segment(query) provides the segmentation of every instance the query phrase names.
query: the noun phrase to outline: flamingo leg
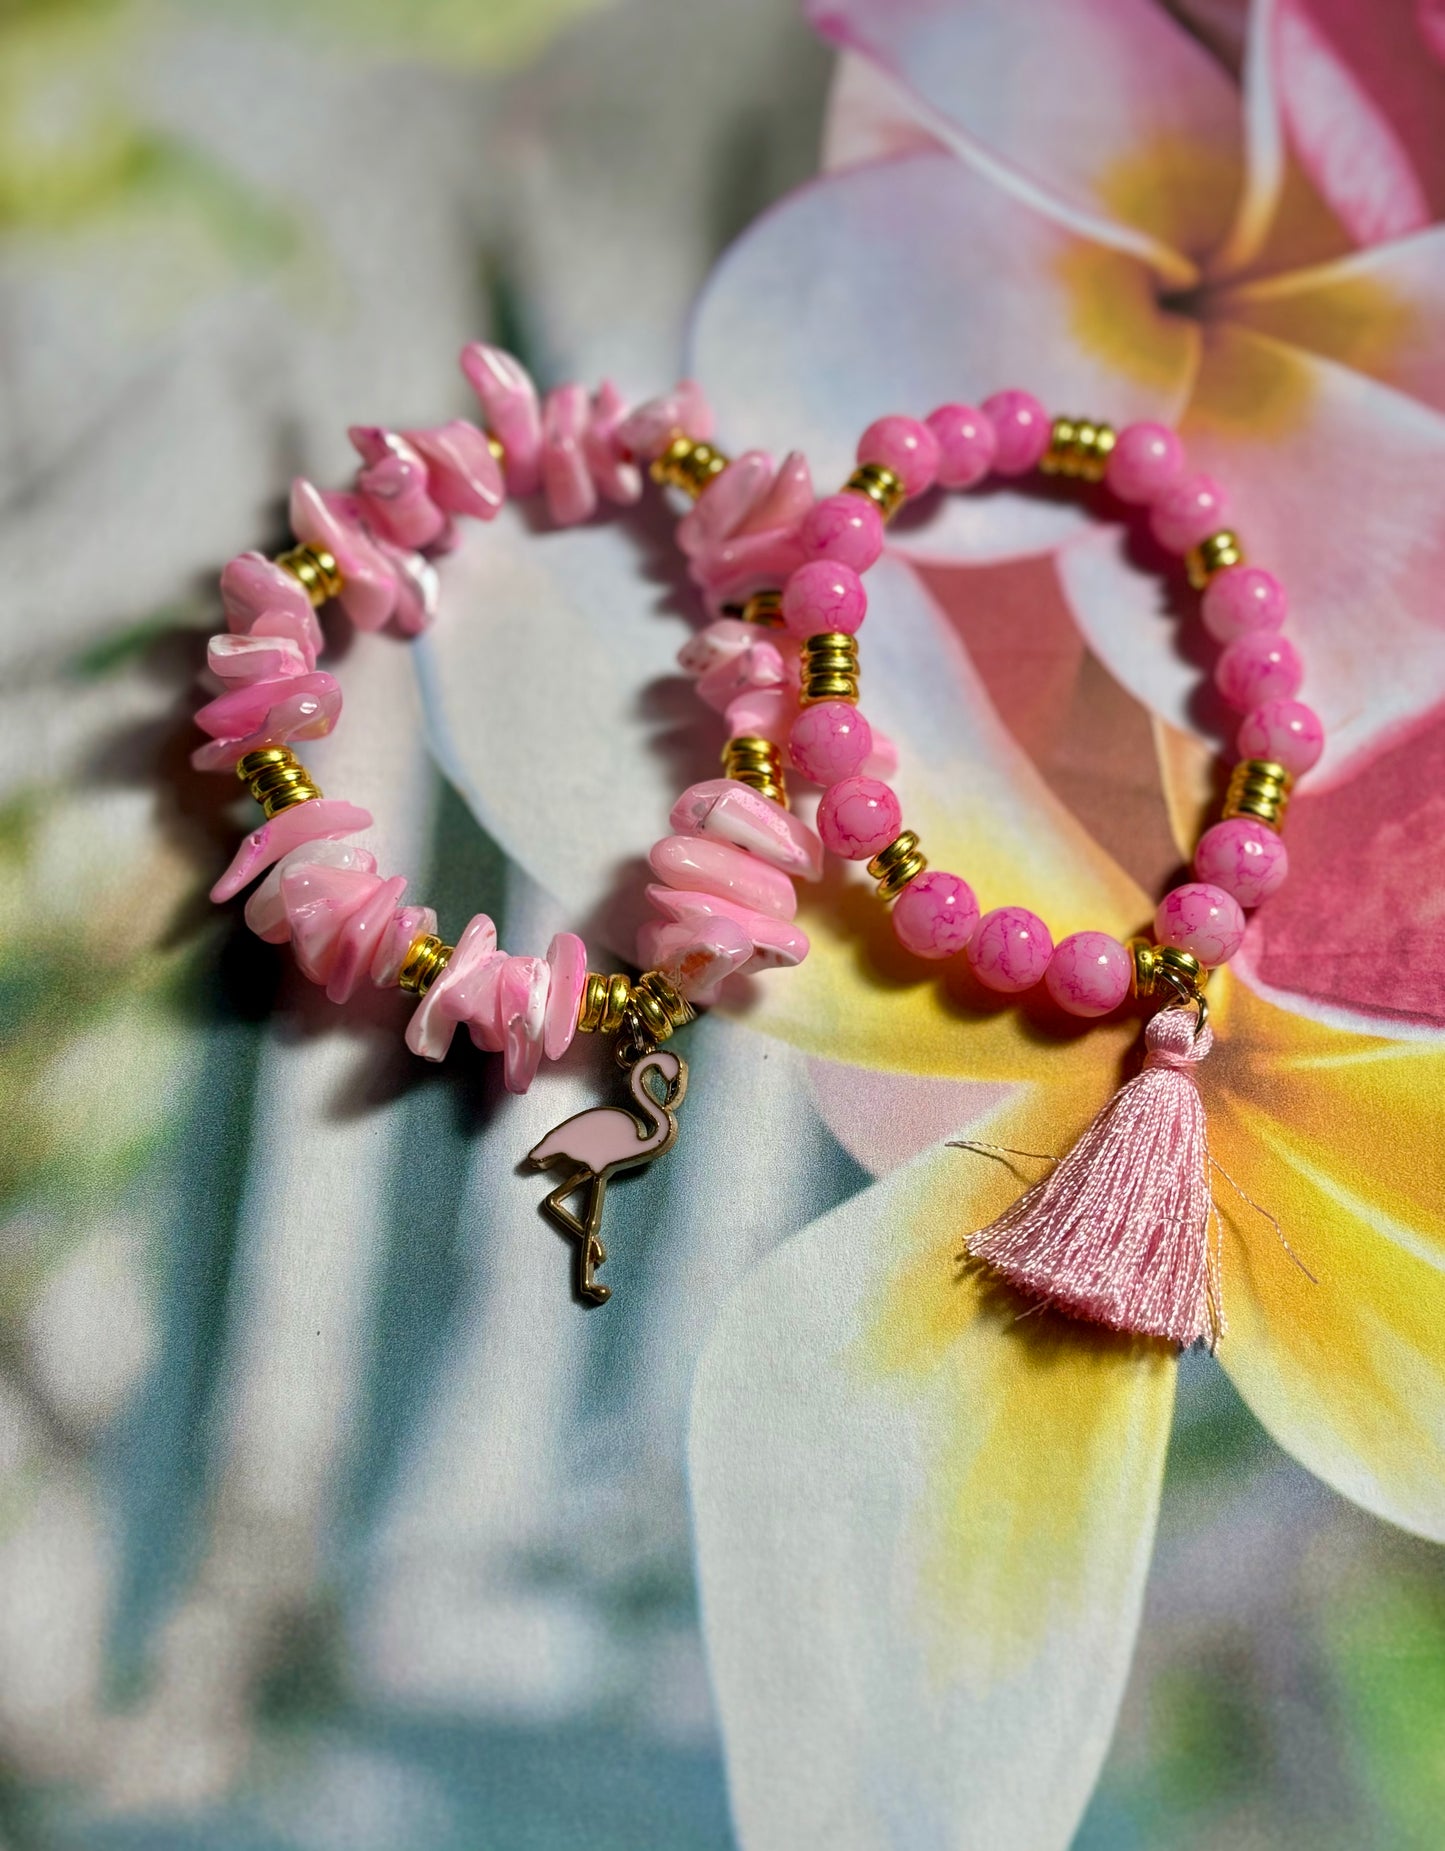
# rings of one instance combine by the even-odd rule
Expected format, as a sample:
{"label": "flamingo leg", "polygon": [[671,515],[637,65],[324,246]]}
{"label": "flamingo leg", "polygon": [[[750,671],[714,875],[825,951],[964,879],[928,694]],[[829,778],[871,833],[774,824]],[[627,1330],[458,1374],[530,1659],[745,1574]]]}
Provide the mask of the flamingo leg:
{"label": "flamingo leg", "polygon": [[[596,1281],[594,1270],[606,1261],[606,1250],[598,1235],[606,1189],[607,1178],[584,1167],[573,1172],[543,1200],[542,1208],[556,1223],[578,1240],[578,1292],[588,1304],[603,1304],[611,1297],[611,1288]],[[582,1215],[567,1207],[566,1198],[585,1185],[586,1191]]]}

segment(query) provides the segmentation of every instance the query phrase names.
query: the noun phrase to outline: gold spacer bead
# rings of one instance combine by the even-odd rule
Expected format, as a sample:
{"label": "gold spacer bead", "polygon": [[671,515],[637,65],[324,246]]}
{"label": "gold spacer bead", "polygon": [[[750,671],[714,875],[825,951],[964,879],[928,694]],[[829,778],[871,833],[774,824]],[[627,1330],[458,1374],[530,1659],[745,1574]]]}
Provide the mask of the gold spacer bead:
{"label": "gold spacer bead", "polygon": [[659,485],[677,487],[694,499],[698,498],[714,477],[727,467],[730,459],[710,444],[693,438],[679,431],[672,438],[665,449],[650,465],[650,478]]}
{"label": "gold spacer bead", "polygon": [[1193,589],[1203,591],[1218,573],[1229,567],[1244,563],[1244,553],[1236,535],[1231,530],[1221,530],[1188,551],[1185,556],[1185,565],[1189,583]]}
{"label": "gold spacer bead", "polygon": [[782,610],[782,594],[780,589],[773,588],[758,591],[750,596],[741,607],[739,613],[742,621],[765,627],[781,627],[783,623]]}
{"label": "gold spacer bead", "polygon": [[783,779],[783,768],[780,750],[774,742],[757,736],[741,735],[729,740],[721,752],[721,763],[725,777],[749,786],[785,809],[789,806]]}
{"label": "gold spacer bead", "polygon": [[420,995],[425,993],[447,965],[454,949],[435,935],[423,933],[417,936],[408,948],[399,973],[399,984],[402,989]]}
{"label": "gold spacer bead", "polygon": [[862,463],[855,469],[843,486],[842,492],[859,494],[873,502],[885,523],[891,518],[907,496],[901,477],[888,466],[877,463]]}
{"label": "gold spacer bead", "polygon": [[322,796],[322,791],[313,781],[308,771],[287,747],[267,747],[244,755],[236,765],[237,778],[248,785],[251,796],[262,808],[268,821],[285,809]]}
{"label": "gold spacer bead", "polygon": [[643,974],[633,986],[623,1025],[625,1031],[619,1042],[617,1053],[620,1061],[630,1065],[636,1051],[665,1042],[676,1029],[693,1020],[695,1012],[670,979],[654,969]]}
{"label": "gold spacer bead", "polygon": [[1053,421],[1049,445],[1040,461],[1039,467],[1042,473],[1095,483],[1103,479],[1109,458],[1117,441],[1116,431],[1109,424],[1060,416]]}
{"label": "gold spacer bead", "polygon": [[621,1026],[631,997],[633,986],[631,979],[620,973],[606,976],[589,971],[579,1000],[578,1029],[582,1032],[612,1034]]}
{"label": "gold spacer bead", "polygon": [[1225,820],[1241,817],[1251,818],[1278,832],[1283,825],[1293,781],[1282,765],[1271,761],[1248,759],[1235,765],[1231,773],[1222,813]]}
{"label": "gold spacer bead", "polygon": [[845,632],[825,632],[805,639],[800,666],[801,675],[800,704],[805,706],[828,700],[840,700],[856,704],[859,691],[859,658],[856,637]]}
{"label": "gold spacer bead", "polygon": [[275,556],[274,563],[298,581],[313,607],[319,606],[343,590],[344,580],[335,557],[326,548],[301,544]]}
{"label": "gold spacer bead", "polygon": [[878,882],[878,893],[885,901],[893,899],[928,866],[927,859],[919,850],[919,839],[913,830],[905,830],[867,863],[868,871]]}
{"label": "gold spacer bead", "polygon": [[500,465],[505,467],[506,459],[505,449],[500,439],[490,432],[485,433],[487,446],[494,460]]}

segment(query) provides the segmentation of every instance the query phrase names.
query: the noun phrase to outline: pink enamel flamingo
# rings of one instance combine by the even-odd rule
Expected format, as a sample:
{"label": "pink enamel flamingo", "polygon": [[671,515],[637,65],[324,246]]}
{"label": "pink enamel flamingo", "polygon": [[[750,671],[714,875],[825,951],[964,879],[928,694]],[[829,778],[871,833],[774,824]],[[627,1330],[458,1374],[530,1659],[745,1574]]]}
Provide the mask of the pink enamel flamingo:
{"label": "pink enamel flamingo", "polygon": [[[613,1174],[649,1163],[671,1149],[679,1130],[674,1110],[685,1094],[688,1073],[684,1061],[672,1051],[654,1050],[636,1061],[629,1071],[629,1087],[644,1116],[642,1120],[625,1108],[600,1106],[575,1115],[552,1129],[527,1155],[537,1169],[568,1165],[565,1179],[543,1200],[542,1208],[562,1227],[579,1240],[579,1292],[588,1303],[602,1304],[610,1297],[610,1287],[597,1283],[594,1274],[607,1257],[598,1233],[607,1185]],[[565,1198],[581,1187],[586,1189],[581,1215],[565,1207]],[[665,1090],[661,1102],[648,1090],[647,1079],[653,1072],[661,1077]]]}

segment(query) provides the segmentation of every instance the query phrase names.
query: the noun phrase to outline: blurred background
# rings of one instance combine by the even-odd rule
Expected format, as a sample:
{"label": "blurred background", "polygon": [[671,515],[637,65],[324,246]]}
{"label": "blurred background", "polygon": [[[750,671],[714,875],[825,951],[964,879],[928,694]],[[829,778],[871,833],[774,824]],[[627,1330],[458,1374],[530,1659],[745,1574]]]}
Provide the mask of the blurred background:
{"label": "blurred background", "polygon": [[[289,476],[342,479],[348,422],[431,423],[467,410],[454,356],[473,337],[510,345],[543,381],[607,373],[634,396],[660,390],[683,365],[692,302],[729,241],[817,168],[834,55],[787,0],[358,0],[16,0],[0,9],[0,951],[5,1040],[0,1218],[0,1851],[401,1851],[684,1850],[734,1843],[698,1619],[683,1460],[690,1369],[726,1279],[869,1178],[820,1117],[800,1130],[789,1179],[743,1181],[722,1242],[665,1168],[617,1195],[612,1307],[584,1322],[565,1297],[565,1252],[535,1221],[535,1189],[513,1166],[532,1134],[590,1096],[582,1066],[520,1116],[464,1061],[418,1075],[384,1007],[340,1018],[270,949],[205,904],[240,811],[187,770],[194,678],[217,616],[213,575],[234,550],[278,543]],[[1076,1841],[1079,1851],[1436,1848],[1445,1811],[1445,1576],[1432,1549],[1349,1506],[1273,1445],[1210,1359],[1188,1358],[1142,1635],[1114,1747]],[[347,666],[348,729],[322,774],[376,811],[394,863],[454,917],[484,905],[516,939],[576,923],[438,768],[425,684],[387,650]],[[719,1086],[752,1070],[746,1030],[718,1020],[696,1034],[697,1073]],[[1243,17],[1227,3],[1175,11],[1227,69],[1238,65]],[[509,788],[545,780],[547,766],[508,745],[492,769]],[[515,673],[501,629],[477,676]],[[658,550],[645,522],[624,542],[645,567]],[[669,1255],[645,1238],[666,1209],[677,1236]],[[659,610],[684,606],[649,566]],[[659,664],[685,631],[658,627]],[[665,732],[667,704],[631,716]]]}

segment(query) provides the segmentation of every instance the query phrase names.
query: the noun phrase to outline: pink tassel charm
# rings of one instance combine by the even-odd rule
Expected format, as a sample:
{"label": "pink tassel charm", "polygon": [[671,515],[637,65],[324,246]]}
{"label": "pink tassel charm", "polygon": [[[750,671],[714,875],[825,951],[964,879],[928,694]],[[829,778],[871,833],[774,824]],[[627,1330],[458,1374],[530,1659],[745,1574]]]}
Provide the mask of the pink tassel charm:
{"label": "pink tassel charm", "polygon": [[1213,1031],[1187,1007],[1169,1007],[1153,1016],[1146,1027],[1147,1056],[1142,1071],[1123,1086],[1049,1176],[1029,1190],[1004,1215],[966,1241],[966,1250],[1016,1287],[1065,1313],[1124,1331],[1167,1338],[1185,1347],[1206,1336],[1213,1346],[1223,1327],[1209,1240],[1211,1208],[1204,1109],[1191,1069],[1211,1051]]}

